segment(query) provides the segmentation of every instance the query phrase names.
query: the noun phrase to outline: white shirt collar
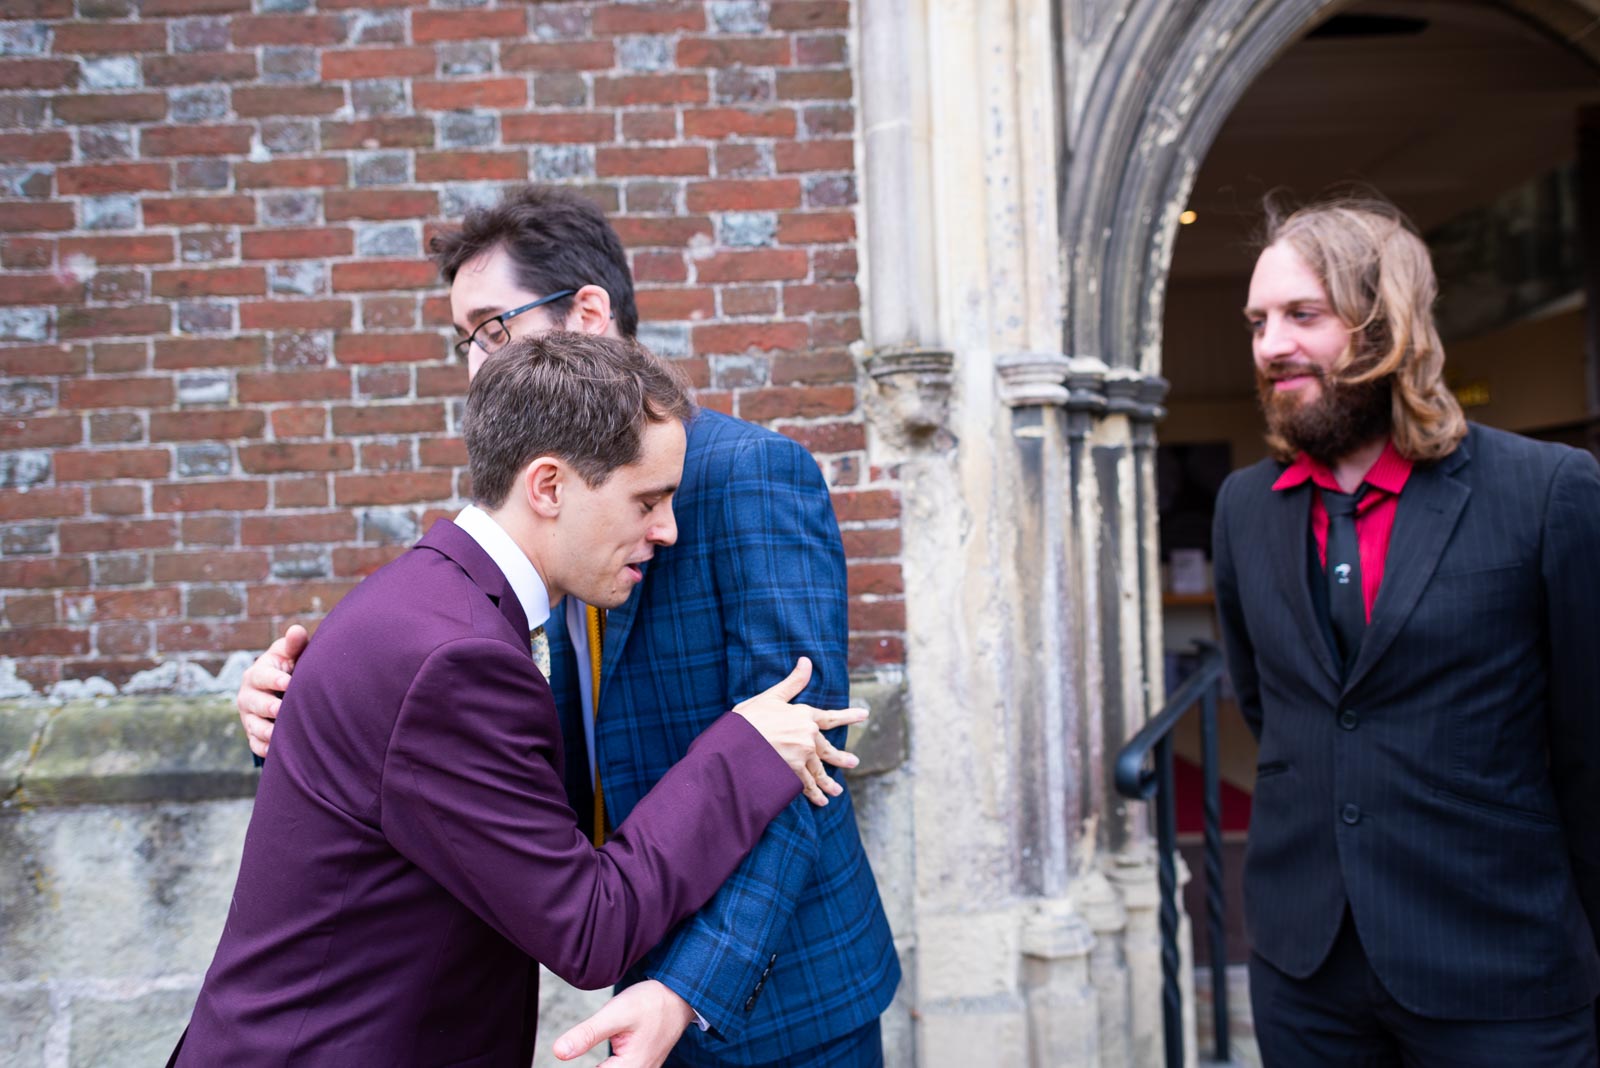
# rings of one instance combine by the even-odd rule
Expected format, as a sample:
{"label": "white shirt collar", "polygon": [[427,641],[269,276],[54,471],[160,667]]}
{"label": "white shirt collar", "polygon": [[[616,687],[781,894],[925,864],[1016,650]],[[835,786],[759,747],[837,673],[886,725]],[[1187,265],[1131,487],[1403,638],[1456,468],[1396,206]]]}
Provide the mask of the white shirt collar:
{"label": "white shirt collar", "polygon": [[491,558],[507,579],[524,610],[530,629],[543,625],[551,614],[547,588],[528,558],[511,537],[490,514],[470,504],[455,517],[455,523],[475,541]]}

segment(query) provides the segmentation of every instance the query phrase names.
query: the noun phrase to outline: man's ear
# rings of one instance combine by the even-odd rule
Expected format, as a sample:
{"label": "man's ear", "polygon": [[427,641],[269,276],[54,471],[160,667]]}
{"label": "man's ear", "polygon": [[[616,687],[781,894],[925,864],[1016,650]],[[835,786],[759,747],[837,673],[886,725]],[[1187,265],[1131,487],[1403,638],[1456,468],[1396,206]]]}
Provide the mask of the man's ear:
{"label": "man's ear", "polygon": [[564,326],[567,330],[595,335],[607,333],[612,317],[611,301],[608,292],[598,285],[588,284],[579,289],[573,298],[573,303]]}
{"label": "man's ear", "polygon": [[525,468],[519,483],[531,511],[542,518],[555,519],[559,514],[564,496],[565,481],[568,475],[565,465],[558,459],[548,456],[541,456],[533,461]]}

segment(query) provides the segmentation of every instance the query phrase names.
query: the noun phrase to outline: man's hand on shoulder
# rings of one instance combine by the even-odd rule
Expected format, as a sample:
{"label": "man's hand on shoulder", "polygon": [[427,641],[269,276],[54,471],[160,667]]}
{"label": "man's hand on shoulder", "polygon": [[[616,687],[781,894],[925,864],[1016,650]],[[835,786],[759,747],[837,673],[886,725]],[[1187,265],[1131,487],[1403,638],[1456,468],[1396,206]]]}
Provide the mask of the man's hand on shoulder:
{"label": "man's hand on shoulder", "polygon": [[553,1051],[558,1060],[571,1060],[610,1039],[613,1053],[598,1068],[659,1068],[695,1017],[694,1011],[686,1001],[665,985],[655,980],[647,980],[629,987],[606,1002],[599,1011],[564,1034],[554,1044]]}
{"label": "man's hand on shoulder", "polygon": [[307,645],[308,631],[296,623],[248,668],[244,674],[236,700],[237,709],[252,752],[259,757],[266,757],[274,724],[295,664]]}

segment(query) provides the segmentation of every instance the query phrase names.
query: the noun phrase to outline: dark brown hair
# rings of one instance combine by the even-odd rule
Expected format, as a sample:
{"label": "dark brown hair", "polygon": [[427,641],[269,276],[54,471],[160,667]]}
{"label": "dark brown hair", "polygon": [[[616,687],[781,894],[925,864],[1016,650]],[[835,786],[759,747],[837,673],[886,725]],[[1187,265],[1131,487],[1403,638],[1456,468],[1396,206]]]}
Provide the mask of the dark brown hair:
{"label": "dark brown hair", "polygon": [[[508,194],[498,206],[469,210],[458,229],[437,234],[429,243],[430,253],[447,285],[452,283],[463,264],[499,246],[506,249],[514,264],[518,283],[533,295],[540,296],[593,284],[607,291],[619,332],[630,339],[637,334],[638,318],[633,282],[620,238],[596,204],[567,189],[530,185]],[[572,306],[572,296],[548,304],[545,309],[553,322],[562,322]]]}
{"label": "dark brown hair", "polygon": [[[1391,433],[1397,452],[1414,461],[1436,461],[1453,452],[1468,430],[1464,414],[1444,380],[1444,349],[1432,316],[1438,285],[1427,247],[1403,212],[1380,196],[1370,195],[1338,195],[1291,211],[1270,198],[1261,248],[1281,242],[1293,249],[1320,280],[1335,313],[1350,331],[1350,345],[1331,371],[1336,379],[1351,386],[1386,379],[1391,383]],[[1293,455],[1287,443],[1269,434],[1268,443],[1280,456]]]}
{"label": "dark brown hair", "polygon": [[559,331],[515,340],[487,360],[470,385],[466,406],[464,433],[475,500],[488,509],[503,505],[521,471],[536,458],[548,455],[565,461],[591,486],[600,486],[616,469],[639,460],[644,425],[691,417],[693,408],[680,375],[633,340]]}

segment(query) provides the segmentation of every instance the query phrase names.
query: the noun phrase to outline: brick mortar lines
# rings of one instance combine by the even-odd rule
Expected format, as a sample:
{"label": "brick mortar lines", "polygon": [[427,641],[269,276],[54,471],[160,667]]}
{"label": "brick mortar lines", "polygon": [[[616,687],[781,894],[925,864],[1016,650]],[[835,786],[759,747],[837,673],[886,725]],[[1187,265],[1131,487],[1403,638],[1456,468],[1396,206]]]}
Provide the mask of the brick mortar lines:
{"label": "brick mortar lines", "polygon": [[[489,41],[484,71],[450,76],[440,69],[448,56],[467,54],[472,44],[437,42],[433,71],[396,79],[407,105],[415,101],[417,84],[427,82],[427,92],[450,91],[491,81],[516,86],[532,103],[517,110],[483,109],[457,118],[466,124],[479,120],[491,135],[480,144],[447,144],[445,125],[452,115],[439,113],[427,125],[423,144],[322,149],[350,123],[372,120],[405,122],[419,117],[411,110],[389,118],[357,114],[351,108],[359,88],[381,82],[341,83],[339,101],[344,110],[332,115],[310,115],[291,120],[287,128],[268,117],[238,116],[236,109],[214,113],[198,126],[236,124],[247,128],[256,142],[297,125],[310,136],[302,149],[289,153],[290,158],[340,162],[344,169],[331,190],[351,193],[447,196],[484,188],[483,184],[447,177],[418,180],[418,162],[433,153],[508,153],[536,166],[549,146],[507,139],[506,118],[523,115],[552,120],[608,111],[607,140],[591,140],[577,150],[588,157],[572,183],[591,188],[620,212],[619,220],[670,221],[686,214],[720,238],[728,204],[689,202],[700,190],[718,182],[739,181],[741,166],[756,170],[746,181],[787,183],[798,191],[782,208],[755,208],[775,216],[774,232],[757,250],[795,250],[805,257],[805,273],[785,278],[747,283],[734,272],[721,279],[702,279],[698,260],[682,242],[644,236],[629,245],[637,264],[639,255],[664,252],[679,258],[682,276],[665,285],[643,282],[643,294],[709,292],[711,304],[701,318],[656,314],[645,321],[677,331],[690,362],[704,364],[713,359],[695,340],[696,325],[803,323],[808,339],[793,352],[806,353],[819,343],[810,333],[819,324],[844,323],[841,338],[824,343],[842,352],[860,315],[858,295],[839,307],[790,308],[790,287],[853,286],[855,237],[854,216],[854,99],[779,99],[778,84],[818,74],[848,75],[849,28],[832,27],[816,32],[781,31],[758,34],[718,34],[711,29],[656,35],[624,35],[612,39],[612,67],[557,76],[543,70],[509,74],[501,69],[509,43]],[[90,293],[84,306],[91,309],[136,308],[162,299],[149,295],[158,277],[171,278],[174,271],[201,272],[258,266],[267,277],[265,285],[245,296],[203,295],[187,298],[188,306],[198,311],[213,308],[215,337],[259,337],[263,352],[262,360],[245,367],[215,369],[227,381],[229,405],[237,408],[238,383],[242,374],[286,372],[290,369],[274,366],[265,353],[275,353],[281,339],[305,333],[306,322],[286,331],[243,325],[242,305],[275,303],[271,271],[300,269],[304,275],[320,275],[298,299],[348,302],[348,326],[335,329],[335,335],[359,333],[374,313],[391,317],[381,324],[396,333],[428,333],[438,326],[436,291],[335,289],[329,284],[341,265],[372,263],[372,255],[361,253],[362,234],[392,225],[381,220],[328,219],[327,190],[244,189],[233,167],[251,162],[246,154],[235,153],[211,156],[162,158],[157,165],[170,171],[175,186],[185,165],[227,168],[225,187],[213,190],[169,188],[163,192],[124,192],[138,202],[129,227],[41,235],[49,256],[40,266],[60,268],[64,254],[59,239],[151,236],[166,237],[172,254],[160,264],[132,264],[115,270],[137,280],[130,295]],[[325,427],[339,404],[400,407],[428,402],[419,394],[418,375],[437,364],[436,360],[408,366],[405,393],[381,397],[363,396],[364,367],[354,366],[348,397],[276,404],[254,403],[249,410],[261,412],[266,423],[257,435],[230,443],[230,470],[217,481],[257,478],[269,482],[269,509],[248,513],[257,516],[317,515],[348,508],[362,510],[373,506],[343,504],[338,497],[339,476],[370,474],[378,468],[366,463],[363,446],[393,442],[394,437],[338,437],[354,448],[353,462],[336,472],[252,476],[242,471],[239,449],[251,443],[315,441],[317,437],[279,431],[277,413],[302,408],[320,409]],[[612,93],[620,79],[680,75],[687,69],[675,66],[685,41],[704,49],[728,45],[747,48],[784,46],[786,65],[693,69],[689,77],[706,82],[704,97],[693,105],[681,102],[668,104],[665,111],[636,101],[621,101],[615,108],[598,102],[602,93]],[[855,374],[815,382],[774,382],[771,374],[783,351],[762,351],[748,358],[765,368],[767,377],[748,385],[732,384],[723,392],[729,405],[741,411],[745,400],[765,390],[794,390],[797,396],[831,387],[849,391],[849,409],[806,417],[773,410],[762,420],[778,429],[862,423]],[[247,256],[248,237],[254,232],[275,233],[289,223],[270,226],[268,205],[296,197],[302,198],[312,209],[294,220],[295,225],[346,232],[349,240],[338,252],[289,261],[266,256]],[[220,203],[238,196],[248,207],[247,217],[253,225],[137,225],[153,201],[193,196]],[[698,123],[719,110],[750,105],[793,125],[786,136],[732,138],[711,132],[689,138],[688,115]],[[610,173],[615,155],[619,171],[627,171],[635,158],[607,150],[641,148],[652,152],[683,149],[698,150],[705,162],[694,174]],[[63,447],[85,451],[113,448],[165,449],[169,473],[175,469],[178,444],[153,442],[148,429],[124,442],[96,442],[93,412],[82,413],[75,443]],[[865,488],[861,473],[868,471],[865,453],[860,449],[816,453],[841,492]],[[397,435],[409,445],[408,460],[413,472],[450,471],[450,490],[459,496],[462,476],[458,467],[429,465],[420,454],[424,438],[449,438],[454,432],[453,421],[440,433]],[[736,20],[769,11],[775,14],[848,8],[842,5],[778,2],[774,4],[718,4],[720,14]],[[170,551],[184,551],[184,523],[201,512],[156,513],[150,486],[170,483],[142,483],[144,512],[119,521],[141,521],[164,514],[179,532]],[[820,169],[816,157],[782,168],[776,158],[781,146],[800,152],[807,146],[833,143],[845,153]],[[365,162],[387,156],[404,161],[398,184],[358,185]],[[792,221],[843,215],[851,223],[830,237],[816,233],[781,236],[777,231]],[[251,19],[242,13],[168,22],[168,49],[182,27],[234,30]],[[319,481],[323,504],[282,505],[278,501],[280,481]],[[166,376],[176,380],[185,369],[156,367],[147,333],[127,335],[146,342],[142,362],[126,368],[120,377]],[[540,81],[550,75],[582,87],[573,104],[539,103]],[[664,59],[655,70],[639,71],[623,66],[620,58],[625,48],[649,50],[653,46]],[[180,55],[249,56],[257,71],[263,70],[276,46],[261,45],[216,53],[168,53],[164,58]],[[72,163],[87,163],[86,135],[98,132],[92,125],[67,130],[73,159],[57,161],[70,171]],[[769,99],[752,102],[721,100],[723,75],[736,87],[741,77]],[[529,19],[561,19],[586,10],[589,5],[546,5],[521,11]],[[416,46],[414,15],[432,12],[415,8],[400,20],[406,32],[398,42],[371,45],[394,51]],[[770,290],[769,304],[728,305],[735,293],[752,287]],[[320,60],[328,53],[361,46],[348,32],[345,40],[327,43],[306,53]],[[355,539],[322,544],[322,551],[374,548],[358,529]],[[254,83],[239,85],[260,100],[262,92],[296,91],[296,85],[271,86],[258,77]],[[595,5],[594,13],[633,17],[643,10],[631,5]],[[96,198],[85,194],[63,198],[75,204],[74,220],[87,215]],[[196,93],[195,87],[161,87],[171,105]],[[116,343],[108,338],[81,338],[76,345],[88,352]],[[152,90],[148,85],[129,85],[126,92],[108,90],[105,95],[135,98]],[[141,145],[151,132],[170,129],[163,124],[132,124]],[[228,549],[245,552],[241,522],[235,522]],[[830,129],[813,127],[813,121],[843,115],[850,121]],[[712,239],[715,257],[746,249]],[[833,196],[837,203],[819,203],[813,193],[830,181],[837,187],[818,196]],[[349,368],[326,349],[320,367]],[[30,519],[23,522],[72,523],[90,518],[87,514],[51,520]],[[388,506],[424,512],[436,501]],[[665,114],[671,120],[649,131],[647,121]],[[161,338],[182,336],[170,319]],[[257,549],[275,558],[287,550],[262,545]],[[830,46],[839,53],[827,62],[817,57]],[[379,12],[366,25],[382,25],[389,15]],[[799,67],[793,62],[809,49],[811,62]],[[236,101],[231,88],[222,87],[231,109]],[[186,298],[175,296],[167,299],[181,311]],[[86,378],[107,381],[96,367]],[[207,480],[190,478],[186,484],[205,486]],[[214,550],[210,544],[192,547],[201,553]],[[172,410],[206,410],[174,404]],[[190,588],[179,586],[186,604]],[[505,184],[490,177],[488,187]],[[26,205],[35,201],[25,197],[15,202]],[[84,483],[86,497],[95,484]],[[204,279],[215,275],[195,274],[191,278]],[[28,94],[0,94],[1,99]],[[52,478],[40,488],[57,485]],[[742,152],[747,163],[736,162]]]}

